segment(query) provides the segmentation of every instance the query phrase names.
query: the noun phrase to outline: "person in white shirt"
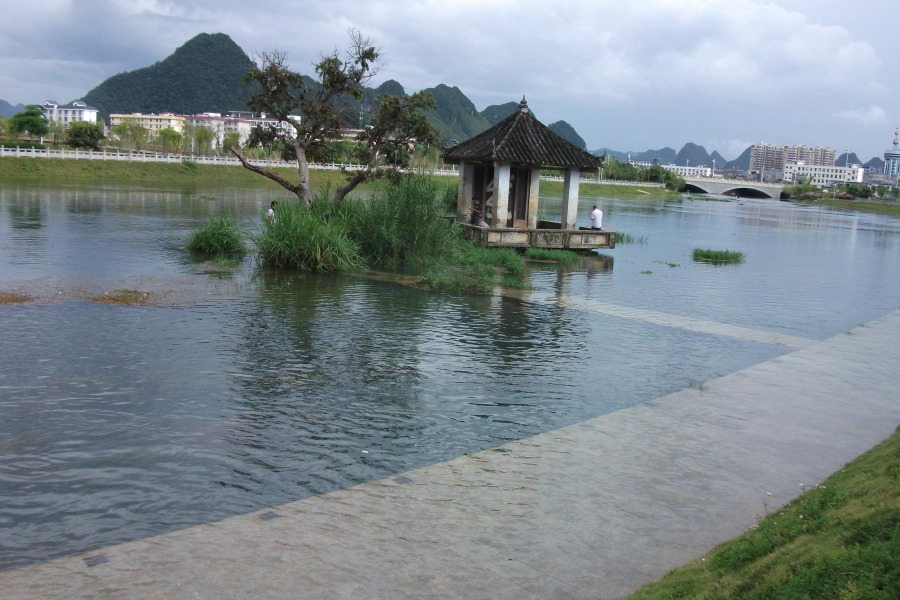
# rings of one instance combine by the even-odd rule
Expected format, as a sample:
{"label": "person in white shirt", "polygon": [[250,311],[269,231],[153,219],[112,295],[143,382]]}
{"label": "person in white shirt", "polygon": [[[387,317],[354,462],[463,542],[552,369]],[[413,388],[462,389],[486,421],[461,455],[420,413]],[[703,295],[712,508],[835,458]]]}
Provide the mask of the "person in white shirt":
{"label": "person in white shirt", "polygon": [[269,208],[267,212],[267,217],[269,224],[274,224],[276,216],[275,213],[275,209],[277,206],[277,201],[272,201]]}
{"label": "person in white shirt", "polygon": [[602,230],[602,223],[603,213],[595,204],[592,211],[590,216],[592,225],[591,228],[593,230]]}

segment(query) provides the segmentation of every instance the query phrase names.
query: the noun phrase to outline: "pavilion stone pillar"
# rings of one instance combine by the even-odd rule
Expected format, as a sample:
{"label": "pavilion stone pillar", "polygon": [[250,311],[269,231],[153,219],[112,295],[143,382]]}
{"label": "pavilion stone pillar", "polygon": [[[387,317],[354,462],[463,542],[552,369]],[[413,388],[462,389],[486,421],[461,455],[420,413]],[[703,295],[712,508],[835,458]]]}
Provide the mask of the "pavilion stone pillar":
{"label": "pavilion stone pillar", "polygon": [[561,229],[575,229],[577,216],[578,206],[579,186],[580,172],[579,168],[576,167],[567,169],[565,177],[562,207]]}
{"label": "pavilion stone pillar", "polygon": [[459,178],[457,209],[457,222],[467,224],[471,223],[471,217],[473,193],[474,166],[465,162],[467,161],[460,161],[459,166]]}
{"label": "pavilion stone pillar", "polygon": [[509,208],[509,195],[511,168],[510,162],[498,162],[494,164],[494,183],[493,216],[490,224],[492,228],[501,228],[506,227]]}
{"label": "pavilion stone pillar", "polygon": [[537,224],[539,195],[540,173],[540,167],[535,167],[530,170],[530,180],[528,202],[526,227],[530,229],[537,229]]}

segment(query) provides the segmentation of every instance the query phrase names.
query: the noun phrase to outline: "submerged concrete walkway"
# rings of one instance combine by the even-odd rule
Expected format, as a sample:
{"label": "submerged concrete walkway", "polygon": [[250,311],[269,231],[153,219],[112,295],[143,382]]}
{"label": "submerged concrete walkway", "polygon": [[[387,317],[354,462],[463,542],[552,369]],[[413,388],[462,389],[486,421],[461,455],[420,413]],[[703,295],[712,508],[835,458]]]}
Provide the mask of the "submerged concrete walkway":
{"label": "submerged concrete walkway", "polygon": [[795,349],[804,348],[815,342],[811,339],[786,334],[755,329],[657,311],[631,307],[547,292],[527,290],[499,289],[499,294],[526,302],[538,304],[544,304],[632,320],[699,333],[723,336],[753,342],[775,345]]}
{"label": "submerged concrete walkway", "polygon": [[800,482],[810,487],[889,435],[900,421],[900,314],[899,310],[865,326],[707,383],[702,390],[691,389],[548,433],[383,480],[198,527],[0,574],[2,598],[354,598],[618,598],[750,527],[771,491],[770,509],[800,494]]}

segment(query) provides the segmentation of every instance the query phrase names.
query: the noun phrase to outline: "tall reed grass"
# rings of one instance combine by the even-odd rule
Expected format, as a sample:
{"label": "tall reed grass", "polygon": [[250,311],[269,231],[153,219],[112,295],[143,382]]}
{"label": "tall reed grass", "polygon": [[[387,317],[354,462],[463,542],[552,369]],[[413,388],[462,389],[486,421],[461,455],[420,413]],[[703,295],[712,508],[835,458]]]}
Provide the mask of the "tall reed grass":
{"label": "tall reed grass", "polygon": [[260,261],[264,266],[319,272],[362,270],[366,263],[359,244],[352,236],[361,211],[358,202],[348,199],[337,209],[331,197],[330,188],[326,188],[315,195],[312,207],[308,208],[297,202],[282,202],[276,207],[274,223],[269,223],[264,214],[260,216],[264,224],[259,232],[252,237]]}
{"label": "tall reed grass", "polygon": [[378,264],[392,265],[416,263],[423,264],[447,255],[460,237],[460,228],[451,220],[446,219],[448,198],[456,195],[453,190],[441,185],[432,178],[422,174],[406,176],[398,183],[381,183],[368,201],[360,206],[358,221],[354,225],[354,237],[359,241],[363,253],[369,261]]}
{"label": "tall reed grass", "polygon": [[230,216],[211,217],[206,225],[193,231],[189,238],[187,246],[188,250],[210,254],[221,257],[243,257],[246,252],[243,236],[234,219]]}

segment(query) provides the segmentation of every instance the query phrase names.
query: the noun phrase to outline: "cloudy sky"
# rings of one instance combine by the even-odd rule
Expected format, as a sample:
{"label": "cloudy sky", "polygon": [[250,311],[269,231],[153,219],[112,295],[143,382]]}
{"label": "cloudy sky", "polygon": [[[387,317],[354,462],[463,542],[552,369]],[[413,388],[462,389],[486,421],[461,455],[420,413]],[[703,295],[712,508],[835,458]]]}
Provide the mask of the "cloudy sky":
{"label": "cloudy sky", "polygon": [[287,51],[294,67],[306,71],[320,52],[344,46],[349,26],[375,38],[387,61],[379,79],[397,79],[410,91],[442,83],[458,86],[479,108],[528,96],[529,103],[546,123],[563,118],[574,125],[592,148],[643,149],[696,142],[731,159],[752,142],[821,145],[856,151],[864,160],[884,152],[900,119],[900,72],[896,52],[900,5],[896,0],[644,0],[522,1],[512,0],[337,0],[321,1],[255,0],[43,0],[38,3],[0,0],[0,97],[14,104],[78,98],[111,74],[152,64],[198,33],[226,32],[249,54],[272,49]]}

